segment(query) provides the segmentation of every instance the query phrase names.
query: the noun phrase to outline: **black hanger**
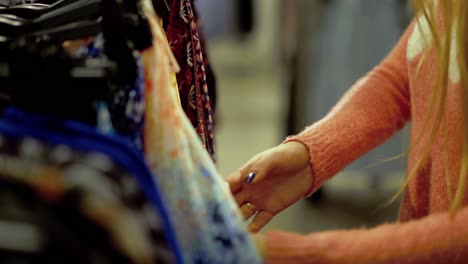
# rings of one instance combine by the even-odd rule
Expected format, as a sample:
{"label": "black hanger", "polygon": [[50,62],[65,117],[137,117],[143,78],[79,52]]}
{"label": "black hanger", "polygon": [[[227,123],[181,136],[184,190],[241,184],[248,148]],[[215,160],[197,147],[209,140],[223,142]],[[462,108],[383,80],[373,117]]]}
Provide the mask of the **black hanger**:
{"label": "black hanger", "polygon": [[[63,0],[48,8],[48,11],[36,19],[32,20],[17,19],[11,14],[4,16],[0,15],[0,36],[9,37],[46,34],[49,32],[62,39],[73,39],[73,37],[85,37],[99,33],[102,27],[100,17],[111,12],[108,8],[102,8],[102,5],[108,5],[106,1],[96,0]],[[136,48],[141,50],[151,45],[152,38],[148,23],[138,6],[138,1],[132,0],[120,1],[116,0],[109,3],[115,2],[117,10],[106,19],[114,22],[114,26],[109,26],[109,28],[120,28],[123,32],[118,32],[114,30],[114,34],[122,34],[125,29],[128,34],[132,35],[132,40],[139,43]],[[122,22],[117,21],[117,17],[124,21]],[[121,10],[123,5],[126,10]],[[85,23],[77,23],[85,21]]]}
{"label": "black hanger", "polygon": [[[44,35],[48,35],[58,40],[68,40],[93,36],[101,32],[108,35],[104,38],[112,38],[117,35],[120,40],[126,39],[131,41],[134,49],[143,50],[152,46],[152,35],[149,23],[139,7],[139,2],[134,0],[126,0],[124,1],[116,1],[102,2],[100,8],[100,16],[96,19],[91,19],[49,28],[44,30],[34,31],[28,35],[37,36]],[[114,6],[109,8],[109,3]],[[104,22],[107,26],[104,29]],[[108,24],[104,21],[110,21]],[[111,43],[112,41],[107,41]]]}
{"label": "black hanger", "polygon": [[70,4],[62,5],[58,8],[54,8],[35,19],[32,22],[25,25],[28,32],[35,31],[33,30],[48,29],[54,27],[63,25],[72,22],[81,21],[79,20],[97,19],[101,15],[100,12],[101,11],[100,7],[102,1],[98,0],[82,0],[78,1],[72,1]]}
{"label": "black hanger", "polygon": [[33,18],[37,17],[42,14],[49,8],[50,8],[50,5],[40,4],[24,4],[26,5],[14,6],[16,7],[6,8],[0,9],[0,14],[10,14],[18,16],[24,18]]}
{"label": "black hanger", "polygon": [[102,18],[95,20],[84,21],[73,23],[68,24],[58,27],[46,30],[34,32],[29,35],[32,36],[39,36],[46,35],[58,41],[63,42],[67,40],[72,40],[94,36],[95,36],[103,31],[102,24]]}
{"label": "black hanger", "polygon": [[97,19],[100,15],[100,8],[101,0],[67,0],[62,2],[61,2],[56,6],[50,8],[40,16],[34,19],[26,19],[21,21],[21,18],[13,20],[10,14],[10,19],[6,19],[0,20],[0,35],[10,37],[15,36],[19,36],[36,31],[46,30],[55,27],[61,26],[68,23],[76,22],[82,20],[90,20]]}
{"label": "black hanger", "polygon": [[8,19],[13,21],[17,21],[21,23],[24,23],[26,20],[25,19],[12,14],[0,14],[0,17],[4,19]]}
{"label": "black hanger", "polygon": [[37,18],[42,15],[55,9],[65,6],[74,2],[81,1],[79,0],[60,0],[51,4],[35,3],[27,4],[16,6],[9,8],[0,9],[0,14],[10,14],[15,15],[22,18],[29,19]]}

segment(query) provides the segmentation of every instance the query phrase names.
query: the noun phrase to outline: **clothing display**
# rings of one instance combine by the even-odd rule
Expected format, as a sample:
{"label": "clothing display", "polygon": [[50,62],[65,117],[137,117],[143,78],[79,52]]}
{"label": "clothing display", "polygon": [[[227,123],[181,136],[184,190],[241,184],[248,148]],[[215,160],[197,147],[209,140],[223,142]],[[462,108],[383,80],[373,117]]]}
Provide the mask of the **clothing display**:
{"label": "clothing display", "polygon": [[[106,236],[106,230],[92,221],[80,211],[80,205],[84,204],[85,199],[94,195],[89,193],[90,190],[80,192],[54,187],[54,196],[47,197],[47,187],[44,183],[40,186],[28,178],[24,178],[27,182],[12,179],[0,173],[0,219],[0,263],[72,263],[76,264],[87,263],[96,264],[109,263],[131,263],[130,259],[119,251]],[[19,168],[15,165],[15,169]]]}
{"label": "clothing display", "polygon": [[[135,263],[174,263],[176,259],[172,254],[177,252],[174,235],[163,204],[157,194],[156,184],[151,184],[153,180],[141,156],[127,144],[125,140],[96,133],[94,129],[72,121],[62,121],[42,116],[34,116],[11,108],[0,123],[0,132],[2,139],[1,152],[3,156],[4,168],[0,168],[0,175],[5,174],[10,178],[28,182],[41,189],[44,196],[53,198],[60,197],[66,190],[76,190],[85,194],[80,209],[84,210],[83,214],[105,228],[118,248]],[[8,168],[10,164],[17,169]]]}
{"label": "clothing display", "polygon": [[[114,92],[110,93],[106,101],[100,104],[101,117],[98,112],[97,122],[97,126],[101,131],[110,133],[114,131],[120,135],[128,137],[139,149],[143,149],[144,112],[144,80],[142,64],[139,52],[134,50],[134,54],[138,69],[137,78],[134,85],[127,85],[122,89],[118,89]],[[98,58],[104,54],[104,39],[102,35],[98,35],[92,42],[84,46],[79,47],[73,56],[88,58]],[[108,118],[101,116],[109,113]]]}
{"label": "clothing display", "polygon": [[[369,229],[323,232],[302,236],[280,232],[268,232],[266,239],[266,262],[273,263],[377,263],[465,263],[468,258],[468,226],[466,225],[468,217],[468,198],[463,200],[463,208],[455,215],[451,216],[449,210],[452,200],[447,189],[454,193],[457,185],[462,154],[463,99],[456,53],[451,55],[447,94],[447,103],[440,131],[446,131],[448,136],[435,136],[427,162],[418,170],[405,189],[398,223],[388,224]],[[421,131],[432,126],[431,121],[425,127],[425,120],[429,103],[426,99],[431,97],[436,77],[437,56],[435,48],[425,46],[431,41],[429,22],[421,15],[418,22],[413,22],[389,55],[375,68],[353,86],[325,118],[308,128],[302,133],[287,140],[302,142],[310,151],[310,164],[313,171],[314,181],[310,193],[316,190],[327,180],[340,171],[348,164],[383,142],[399,130],[410,120],[412,125],[408,170],[412,170],[424,151],[426,144],[417,144],[426,141],[429,135]],[[418,138],[423,135],[422,142]]]}
{"label": "clothing display", "polygon": [[[143,52],[144,65],[147,78],[145,95],[146,107],[145,153],[150,167],[154,173],[161,190],[177,233],[184,257],[184,263],[259,263],[260,259],[254,245],[250,240],[241,216],[225,182],[217,172],[213,162],[206,151],[187,117],[178,103],[177,95],[170,77],[177,70],[177,66],[160,24],[148,14],[154,37],[154,49]],[[151,9],[147,8],[147,13],[151,13]],[[197,241],[196,245],[191,241]]]}
{"label": "clothing display", "polygon": [[169,43],[172,50],[180,67],[180,70],[177,75],[180,96],[183,109],[195,128],[204,146],[210,154],[213,160],[215,160],[214,118],[213,114],[214,108],[214,101],[216,97],[215,90],[216,92],[215,81],[211,69],[208,63],[203,41],[199,33],[196,14],[194,7],[193,0],[174,0],[171,7],[167,19],[162,19],[169,21],[164,25]]}
{"label": "clothing display", "polygon": [[[25,22],[15,24],[18,30],[8,30],[10,21],[0,21],[0,35],[6,35],[0,44],[0,92],[5,99],[3,115],[0,119],[0,197],[7,194],[3,184],[27,191],[29,197],[36,197],[39,210],[31,211],[14,201],[23,199],[24,193],[14,194],[7,211],[0,213],[0,235],[4,231],[2,224],[14,220],[13,225],[21,227],[29,223],[23,233],[35,239],[13,243],[0,239],[0,259],[36,264],[39,259],[49,263],[63,263],[69,257],[81,263],[260,263],[260,258],[232,196],[223,179],[218,173],[211,157],[214,153],[211,107],[207,88],[203,53],[192,10],[184,17],[193,22],[185,24],[191,33],[189,43],[196,55],[190,59],[196,103],[200,120],[198,131],[204,136],[201,140],[182,107],[184,100],[179,97],[180,81],[176,74],[187,69],[180,68],[166,35],[150,1],[117,0],[61,1],[46,4],[39,9],[21,6],[10,9]],[[65,248],[56,260],[50,255],[61,246]],[[175,49],[179,55],[187,51],[187,46],[181,47]],[[182,7],[191,7],[191,2],[181,1]],[[26,254],[18,254],[14,247],[24,249]],[[43,246],[42,240],[49,241],[52,246]],[[29,251],[39,258],[30,258]],[[75,215],[76,221],[69,220]]]}

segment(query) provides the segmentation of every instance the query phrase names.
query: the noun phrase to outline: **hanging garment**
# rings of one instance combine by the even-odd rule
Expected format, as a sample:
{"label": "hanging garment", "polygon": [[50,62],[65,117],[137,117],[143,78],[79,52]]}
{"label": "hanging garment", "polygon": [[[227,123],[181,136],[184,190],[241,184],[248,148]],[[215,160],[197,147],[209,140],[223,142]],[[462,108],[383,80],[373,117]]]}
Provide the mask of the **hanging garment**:
{"label": "hanging garment", "polygon": [[208,63],[207,57],[204,48],[205,44],[199,33],[196,16],[192,0],[174,0],[167,19],[166,32],[169,43],[178,63],[180,66],[180,70],[177,76],[181,101],[184,111],[195,128],[204,146],[208,151],[214,161],[215,159],[214,122],[213,116],[214,104],[216,96],[215,91],[216,91],[214,75]]}
{"label": "hanging garment", "polygon": [[130,138],[137,148],[141,150],[143,149],[144,127],[144,79],[142,62],[139,53],[135,51],[134,55],[137,62],[138,70],[137,79],[135,84],[120,88],[114,89],[117,91],[110,95],[108,101],[112,123],[118,133]]}
{"label": "hanging garment", "polygon": [[[120,137],[100,134],[94,129],[78,122],[57,120],[51,117],[31,115],[10,108],[6,113],[6,120],[0,121],[0,133],[5,151],[0,147],[2,155],[8,154],[17,160],[25,159],[25,163],[18,167],[28,172],[26,177],[40,185],[53,183],[50,193],[54,194],[55,184],[62,185],[69,189],[90,190],[99,194],[85,199],[86,205],[81,207],[90,218],[106,228],[115,244],[135,263],[181,263],[179,248],[175,241],[174,231],[168,217],[167,210],[160,198],[159,190],[140,153],[126,140]],[[19,160],[13,163],[0,162],[0,174],[3,164],[18,164]],[[5,142],[14,142],[7,146]]]}
{"label": "hanging garment", "polygon": [[242,218],[225,182],[217,172],[214,164],[192,126],[189,120],[177,103],[177,96],[172,86],[171,75],[177,68],[162,28],[149,7],[145,8],[151,24],[154,38],[154,47],[141,53],[145,70],[146,89],[145,94],[146,107],[145,134],[145,152],[148,163],[155,175],[170,216],[177,232],[178,241],[182,249],[184,263],[261,263],[258,254],[246,230]]}
{"label": "hanging garment", "polygon": [[212,120],[213,130],[215,130],[216,118],[217,94],[217,90],[216,79],[215,74],[211,65],[210,62],[207,50],[207,39],[206,35],[204,31],[204,21],[199,17],[201,17],[197,11],[196,5],[194,0],[190,0],[191,2],[194,18],[196,22],[196,26],[197,26],[203,60],[204,67],[205,69],[206,81],[208,89],[209,101],[211,106]]}
{"label": "hanging garment", "polygon": [[[98,109],[97,126],[100,131],[106,133],[110,133],[114,131],[120,135],[127,137],[134,143],[137,148],[143,150],[144,116],[144,81],[143,68],[139,52],[134,50],[134,56],[138,66],[137,79],[134,84],[128,84],[122,87],[115,87],[109,95],[107,101],[98,103]],[[97,58],[105,55],[104,43],[105,41],[102,35],[99,35],[91,41],[87,40],[77,40],[68,42],[68,46],[75,47],[70,51],[75,57],[82,58]]]}
{"label": "hanging garment", "polygon": [[[10,168],[15,168],[16,173],[13,177],[11,172],[5,173],[0,173],[0,229],[0,263],[22,263],[26,264],[41,263],[57,264],[62,263],[80,264],[84,263],[95,264],[128,263],[132,262],[128,257],[122,254],[113,241],[108,238],[108,232],[89,217],[85,212],[88,198],[99,196],[99,193],[89,189],[66,189],[64,185],[60,185],[55,182],[39,182],[25,175],[25,170],[18,167],[19,163],[26,162],[20,158],[18,163],[12,164]],[[49,173],[47,179],[56,180],[57,174]],[[12,179],[17,176],[22,179]],[[3,172],[5,167],[1,166]],[[120,215],[116,214],[118,220]]]}

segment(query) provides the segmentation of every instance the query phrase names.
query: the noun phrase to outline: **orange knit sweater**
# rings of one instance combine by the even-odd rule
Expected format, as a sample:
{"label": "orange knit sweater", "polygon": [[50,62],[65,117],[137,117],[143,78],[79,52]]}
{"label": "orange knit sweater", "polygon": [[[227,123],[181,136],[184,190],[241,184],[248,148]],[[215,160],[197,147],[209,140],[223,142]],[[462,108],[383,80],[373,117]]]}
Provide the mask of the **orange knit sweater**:
{"label": "orange knit sweater", "polygon": [[[460,74],[456,65],[456,54],[452,51],[446,113],[447,122],[440,131],[447,131],[449,136],[447,139],[442,132],[437,137],[430,153],[430,159],[426,166],[415,175],[404,194],[398,223],[381,225],[375,228],[344,231],[333,231],[302,235],[280,232],[267,232],[266,237],[266,263],[273,263],[468,263],[468,207],[464,207],[454,218],[450,218],[448,211],[450,200],[447,193],[446,168],[454,191],[457,185],[462,149],[462,90],[460,84]],[[427,43],[431,41],[430,32],[426,21],[421,18],[420,28],[414,21],[386,59],[353,86],[327,116],[298,135],[287,140],[301,142],[309,149],[314,177],[314,182],[311,192],[317,190],[323,182],[335,175],[347,165],[387,139],[411,120],[411,138],[412,150],[409,156],[409,169],[413,167],[422,150],[422,144],[417,145],[417,139],[421,136],[428,107],[431,90],[435,81],[435,50],[431,49],[422,63],[419,74],[416,74]],[[468,204],[468,194],[463,204]]]}

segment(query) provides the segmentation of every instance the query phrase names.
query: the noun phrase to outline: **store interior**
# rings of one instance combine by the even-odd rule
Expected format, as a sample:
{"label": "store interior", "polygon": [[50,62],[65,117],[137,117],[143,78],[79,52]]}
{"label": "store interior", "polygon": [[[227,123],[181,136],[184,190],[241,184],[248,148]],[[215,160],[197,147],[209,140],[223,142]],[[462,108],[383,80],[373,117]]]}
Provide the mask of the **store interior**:
{"label": "store interior", "polygon": [[[324,118],[349,89],[387,57],[412,20],[413,12],[408,0],[71,0],[0,0],[0,225],[0,263],[209,263],[261,263],[264,254],[260,238],[271,238],[274,230],[299,234],[327,234],[318,231],[359,230],[398,222],[402,188],[407,173],[408,147],[410,139],[410,122],[391,138],[347,166],[313,193],[278,214],[256,206],[246,199],[239,203],[239,193],[255,187],[261,171],[248,171],[233,189],[233,176],[255,155],[281,144],[289,137],[298,134]],[[244,216],[246,208],[253,211],[249,218],[269,214],[273,219],[255,235]],[[386,131],[367,131],[369,143],[355,148],[371,148],[375,138],[384,139]],[[311,149],[302,144],[305,168],[313,172]],[[282,234],[294,244],[305,237]],[[294,259],[295,248],[278,252]],[[336,163],[346,163],[347,155],[337,155]]]}

